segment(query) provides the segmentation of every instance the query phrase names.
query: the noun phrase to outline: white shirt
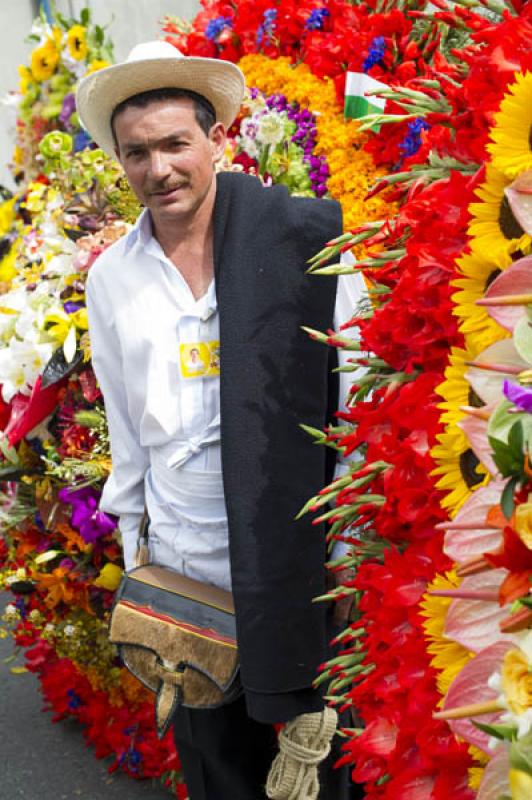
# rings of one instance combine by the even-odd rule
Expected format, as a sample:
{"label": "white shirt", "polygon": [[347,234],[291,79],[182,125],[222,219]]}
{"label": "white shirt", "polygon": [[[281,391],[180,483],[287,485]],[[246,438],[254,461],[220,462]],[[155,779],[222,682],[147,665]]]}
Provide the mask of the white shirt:
{"label": "white shirt", "polygon": [[[227,520],[221,470],[219,376],[190,368],[190,346],[219,340],[219,323],[214,280],[204,296],[197,301],[180,272],[166,256],[153,235],[149,212],[145,210],[131,231],[102,254],[91,268],[87,284],[87,302],[93,366],[103,393],[110,434],[113,468],[103,490],[100,509],[119,516],[126,570],[134,565],[140,519],[146,502],[150,520],[150,558],[192,577],[228,589],[230,585]],[[357,301],[366,291],[360,274],[339,277],[334,320],[335,330],[352,316]],[[340,373],[340,397],[339,408],[343,406],[353,374]],[[341,365],[349,354],[339,351]]]}

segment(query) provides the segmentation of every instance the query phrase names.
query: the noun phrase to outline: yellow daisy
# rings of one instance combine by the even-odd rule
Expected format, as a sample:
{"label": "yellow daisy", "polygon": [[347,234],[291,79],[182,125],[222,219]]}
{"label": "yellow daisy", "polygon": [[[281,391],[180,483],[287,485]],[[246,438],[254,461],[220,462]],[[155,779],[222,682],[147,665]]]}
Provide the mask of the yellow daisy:
{"label": "yellow daisy", "polygon": [[88,50],[86,39],[86,28],[81,25],[75,25],[67,32],[67,46],[71,57],[76,60],[80,61],[86,58]]}
{"label": "yellow daisy", "polygon": [[495,116],[495,125],[489,133],[493,143],[488,145],[488,149],[492,156],[493,165],[509,178],[513,179],[522,172],[532,168],[532,72],[516,73],[514,83],[508,87],[508,92],[503,99],[499,111]]}
{"label": "yellow daisy", "polygon": [[471,448],[464,432],[458,426],[452,426],[436,437],[439,443],[432,448],[431,454],[438,465],[430,474],[439,477],[435,487],[446,493],[441,502],[442,507],[454,518],[463,504],[474,491],[489,482],[491,476],[488,470],[481,464]]}
{"label": "yellow daisy", "polygon": [[38,82],[42,82],[51,78],[55,71],[59,62],[59,53],[54,41],[49,38],[44,44],[32,51],[31,56],[31,72],[34,79]]}
{"label": "yellow daisy", "polygon": [[464,334],[465,340],[473,358],[490,345],[504,338],[508,338],[511,334],[497,323],[487,312],[485,308],[477,305],[476,301],[484,296],[487,289],[496,277],[512,263],[512,257],[507,253],[501,252],[498,257],[487,259],[476,252],[472,252],[460,257],[456,262],[458,269],[462,276],[453,280],[451,286],[461,289],[452,296],[455,305],[452,313],[460,319],[459,330]]}
{"label": "yellow daisy", "polygon": [[[447,612],[453,598],[431,596],[428,592],[423,597],[420,614],[427,619],[422,623],[428,643],[427,651],[432,655],[431,665],[438,673],[436,681],[438,690],[442,696],[441,704],[453,680],[472,658],[474,654],[459,644],[445,636],[444,631]],[[456,589],[461,582],[454,571],[449,571],[444,575],[437,575],[428,587],[428,591]]]}
{"label": "yellow daisy", "polygon": [[472,218],[469,224],[468,232],[472,239],[471,248],[482,257],[488,259],[497,259],[520,250],[524,254],[529,254],[532,244],[532,239],[521,227],[515,218],[503,190],[512,182],[491,165],[487,166],[485,182],[475,190],[475,194],[481,199],[481,203],[471,203],[469,208]]}

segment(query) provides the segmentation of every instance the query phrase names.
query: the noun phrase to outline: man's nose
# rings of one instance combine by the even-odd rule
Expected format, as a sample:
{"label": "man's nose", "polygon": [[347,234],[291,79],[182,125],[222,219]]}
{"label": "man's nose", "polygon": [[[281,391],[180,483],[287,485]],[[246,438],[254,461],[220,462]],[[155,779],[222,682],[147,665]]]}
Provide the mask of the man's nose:
{"label": "man's nose", "polygon": [[170,161],[168,157],[162,151],[155,150],[150,153],[150,172],[152,177],[159,180],[168,176],[171,172]]}

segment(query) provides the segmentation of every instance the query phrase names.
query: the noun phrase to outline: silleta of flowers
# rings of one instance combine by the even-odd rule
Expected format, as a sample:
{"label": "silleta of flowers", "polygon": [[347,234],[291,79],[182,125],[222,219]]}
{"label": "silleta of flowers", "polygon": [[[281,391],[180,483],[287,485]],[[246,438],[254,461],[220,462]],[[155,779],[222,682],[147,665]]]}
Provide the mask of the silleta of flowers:
{"label": "silleta of flowers", "polygon": [[[80,136],[71,100],[76,78],[85,73],[91,49],[84,51],[85,69],[63,71],[61,41],[84,28],[89,43],[96,35],[85,12],[80,20],[60,20],[60,27],[40,19],[33,31],[40,37],[37,49],[53,39],[60,57],[38,76],[42,102],[21,110],[23,91],[16,95],[24,137],[19,138],[16,161],[24,164],[24,188],[0,207],[2,243],[0,266],[0,357],[1,497],[0,583],[14,594],[3,618],[18,646],[25,649],[26,668],[38,674],[46,702],[57,720],[69,716],[80,720],[97,756],[110,759],[110,767],[140,778],[159,776],[180,797],[186,796],[171,735],[159,742],[154,732],[152,696],[121,667],[106,635],[107,618],[123,568],[115,519],[97,510],[101,487],[111,468],[104,405],[91,368],[84,293],[85,279],[97,255],[126,231],[140,211],[118,165]],[[280,182],[299,195],[338,197],[353,225],[364,219],[359,201],[379,176],[363,146],[369,135],[360,133],[356,122],[345,120],[332,83],[314,76],[304,64],[294,68],[284,59],[273,62],[258,54],[242,64],[252,91],[231,134],[223,168],[253,172],[266,183]],[[48,115],[62,130],[43,125],[42,109],[57,70],[71,82],[62,84],[64,115]],[[375,197],[368,212],[374,216],[387,214],[387,202]]]}
{"label": "silleta of flowers", "polygon": [[[328,568],[356,567],[356,575],[327,598],[354,598],[353,622],[336,638],[337,653],[319,674],[331,703],[356,710],[357,727],[345,730],[344,758],[369,800],[528,800],[532,795],[532,599],[531,378],[532,154],[532,12],[519,1],[490,0],[407,4],[302,0],[208,0],[190,25],[168,18],[163,33],[185,53],[234,60],[243,68],[251,93],[232,131],[223,169],[246,170],[304,196],[332,196],[342,204],[347,233],[315,255],[311,272],[349,272],[344,264],[323,266],[328,258],[352,249],[370,289],[342,331],[308,331],[318,344],[348,349],[357,375],[346,410],[327,431],[309,431],[317,443],[340,450],[349,461],[348,471],[301,509],[330,523],[329,538],[347,540],[352,550]],[[21,135],[16,161],[24,166],[25,188],[0,206],[0,403],[2,499],[1,582],[14,593],[5,617],[56,718],[79,718],[98,754],[135,777],[160,776],[181,798],[186,796],[172,742],[154,736],[151,699],[121,667],[106,637],[106,620],[122,567],[115,520],[97,510],[99,491],[111,467],[103,401],[91,370],[83,282],[96,256],[131,225],[139,210],[119,168],[93,147],[82,148],[71,98],[74,81],[111,52],[85,11],[79,20],[38,21],[36,47],[16,99]],[[374,107],[362,123],[344,117],[344,108]]]}

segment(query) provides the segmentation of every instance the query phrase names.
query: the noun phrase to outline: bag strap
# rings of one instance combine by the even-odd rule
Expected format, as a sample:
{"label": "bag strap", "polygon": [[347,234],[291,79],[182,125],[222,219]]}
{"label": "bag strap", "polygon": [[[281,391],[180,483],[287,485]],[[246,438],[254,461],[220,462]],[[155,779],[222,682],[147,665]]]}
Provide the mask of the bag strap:
{"label": "bag strap", "polygon": [[149,562],[149,549],[148,545],[149,533],[149,518],[147,509],[145,505],[138,530],[137,549],[135,564],[138,567],[147,565]]}

